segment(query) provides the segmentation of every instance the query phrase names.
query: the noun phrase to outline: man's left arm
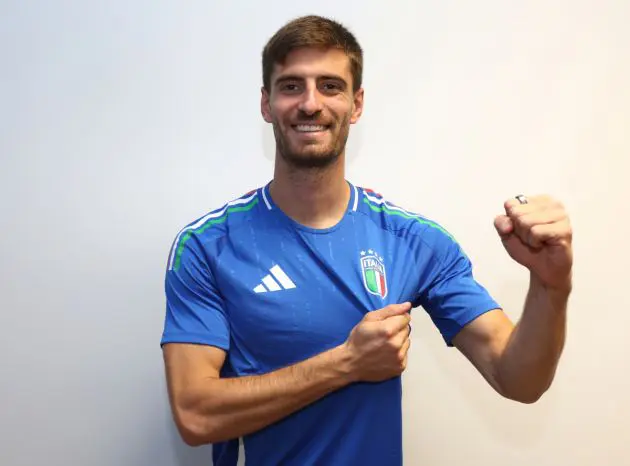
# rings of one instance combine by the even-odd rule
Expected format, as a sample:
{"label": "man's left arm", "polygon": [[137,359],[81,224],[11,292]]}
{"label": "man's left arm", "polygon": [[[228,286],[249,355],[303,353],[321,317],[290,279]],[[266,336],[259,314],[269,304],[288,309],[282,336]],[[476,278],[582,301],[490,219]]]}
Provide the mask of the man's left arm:
{"label": "man's left arm", "polygon": [[572,287],[572,232],[569,220],[563,206],[557,201],[546,196],[539,196],[522,203],[515,199],[507,201],[504,205],[506,214],[495,218],[495,226],[508,253],[516,261],[530,270],[530,284],[521,318],[515,326],[500,308],[483,314],[464,327],[453,340],[453,344],[471,361],[489,383],[503,396],[525,403],[536,402],[552,384],[565,341],[567,306]]}

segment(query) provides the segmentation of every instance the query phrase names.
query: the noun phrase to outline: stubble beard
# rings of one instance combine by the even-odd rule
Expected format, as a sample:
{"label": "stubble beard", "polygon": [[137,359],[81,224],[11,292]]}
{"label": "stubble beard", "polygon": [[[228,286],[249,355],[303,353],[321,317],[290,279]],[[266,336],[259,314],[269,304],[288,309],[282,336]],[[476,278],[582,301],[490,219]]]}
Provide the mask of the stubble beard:
{"label": "stubble beard", "polygon": [[[293,147],[289,137],[282,129],[280,124],[276,121],[273,124],[273,129],[276,142],[276,151],[278,156],[282,157],[289,167],[295,170],[320,170],[328,168],[337,162],[345,148],[349,132],[349,116],[342,121],[326,131],[334,131],[338,128],[338,133],[333,133],[331,142],[325,146],[319,148],[315,148],[306,144],[297,149]],[[290,127],[287,131],[293,131]]]}

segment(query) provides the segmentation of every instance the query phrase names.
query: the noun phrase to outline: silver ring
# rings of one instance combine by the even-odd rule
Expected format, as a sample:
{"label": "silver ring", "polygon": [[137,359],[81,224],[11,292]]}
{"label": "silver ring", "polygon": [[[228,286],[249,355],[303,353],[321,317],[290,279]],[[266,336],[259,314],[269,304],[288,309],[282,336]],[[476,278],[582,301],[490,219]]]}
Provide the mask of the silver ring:
{"label": "silver ring", "polygon": [[519,201],[520,204],[527,204],[528,202],[527,197],[521,194],[518,195],[514,197]]}

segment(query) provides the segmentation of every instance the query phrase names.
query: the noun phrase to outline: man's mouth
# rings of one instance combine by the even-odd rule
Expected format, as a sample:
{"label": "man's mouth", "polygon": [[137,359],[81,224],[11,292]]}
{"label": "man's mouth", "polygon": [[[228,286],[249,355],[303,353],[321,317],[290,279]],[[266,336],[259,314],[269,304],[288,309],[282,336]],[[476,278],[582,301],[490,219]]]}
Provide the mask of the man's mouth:
{"label": "man's mouth", "polygon": [[324,125],[304,124],[300,124],[296,125],[292,125],[292,128],[296,131],[302,133],[309,133],[325,131],[325,130],[329,129],[329,125]]}

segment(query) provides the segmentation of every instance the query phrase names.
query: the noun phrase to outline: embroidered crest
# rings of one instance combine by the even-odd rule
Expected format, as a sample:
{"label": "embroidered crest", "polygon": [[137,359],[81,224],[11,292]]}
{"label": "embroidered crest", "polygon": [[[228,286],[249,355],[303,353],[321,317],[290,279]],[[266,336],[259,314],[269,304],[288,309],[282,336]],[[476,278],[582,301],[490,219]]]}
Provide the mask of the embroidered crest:
{"label": "embroidered crest", "polygon": [[366,251],[361,251],[361,258],[360,260],[363,280],[366,290],[372,294],[377,295],[384,299],[387,294],[388,290],[387,284],[386,269],[382,258],[375,251],[371,250]]}

